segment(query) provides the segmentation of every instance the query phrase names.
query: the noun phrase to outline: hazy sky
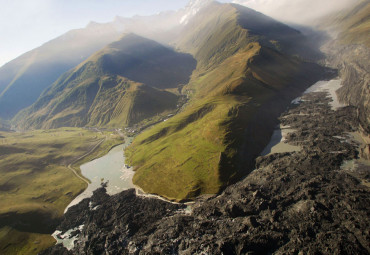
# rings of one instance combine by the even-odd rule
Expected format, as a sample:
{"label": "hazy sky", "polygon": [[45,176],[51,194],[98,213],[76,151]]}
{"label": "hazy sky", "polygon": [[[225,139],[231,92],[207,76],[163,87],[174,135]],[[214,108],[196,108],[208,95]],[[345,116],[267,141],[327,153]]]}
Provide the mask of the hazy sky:
{"label": "hazy sky", "polygon": [[302,25],[310,25],[316,19],[352,5],[353,6],[359,0],[233,0],[234,3],[238,3],[250,7],[276,19],[289,23],[294,23]]}
{"label": "hazy sky", "polygon": [[[103,22],[111,22],[116,15],[128,17],[135,15],[149,15],[168,10],[176,10],[185,6],[189,0],[0,0],[0,67],[7,62],[15,58],[25,52],[35,48],[52,39],[72,29],[85,27],[90,21]],[[288,22],[304,23],[342,7],[348,4],[353,4],[356,0],[218,0],[221,2],[235,2],[248,6],[273,17]],[[204,1],[202,0],[192,0],[195,1]]]}
{"label": "hazy sky", "polygon": [[90,21],[103,22],[112,21],[116,15],[128,17],[135,15],[151,15],[166,10],[176,10],[186,5],[189,0],[0,0],[0,66],[23,53],[32,49],[72,29],[85,27]]}

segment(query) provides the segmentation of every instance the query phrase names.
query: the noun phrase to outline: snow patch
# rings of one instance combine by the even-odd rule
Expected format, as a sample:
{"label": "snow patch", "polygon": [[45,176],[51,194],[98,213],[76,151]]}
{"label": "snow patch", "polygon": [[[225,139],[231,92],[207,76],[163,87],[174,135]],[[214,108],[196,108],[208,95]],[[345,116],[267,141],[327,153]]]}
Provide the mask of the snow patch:
{"label": "snow patch", "polygon": [[210,0],[191,0],[187,5],[185,8],[185,14],[181,17],[180,22],[180,24],[186,25],[192,17],[193,17],[204,7],[210,3],[214,1]]}

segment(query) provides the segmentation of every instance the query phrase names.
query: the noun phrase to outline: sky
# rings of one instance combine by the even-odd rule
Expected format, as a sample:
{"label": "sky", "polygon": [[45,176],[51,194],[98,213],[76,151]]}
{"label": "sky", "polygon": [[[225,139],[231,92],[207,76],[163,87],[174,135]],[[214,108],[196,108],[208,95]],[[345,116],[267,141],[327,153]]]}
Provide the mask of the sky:
{"label": "sky", "polygon": [[136,15],[143,15],[143,16],[155,14],[161,11],[179,9],[187,4],[188,0],[0,0],[0,66],[22,54],[37,47],[50,40],[72,29],[85,27],[90,21],[103,22],[108,22],[113,20],[115,16],[130,17]]}
{"label": "sky", "polygon": [[[0,0],[0,67],[7,62],[26,52],[35,48],[52,39],[57,37],[72,29],[81,28],[85,27],[90,21],[101,22],[108,22],[113,20],[115,16],[131,17],[135,15],[151,15],[168,10],[177,10],[186,6],[189,0]],[[233,2],[245,5],[275,18],[289,23],[308,24],[314,19],[353,3],[358,0],[218,0],[221,2]]]}

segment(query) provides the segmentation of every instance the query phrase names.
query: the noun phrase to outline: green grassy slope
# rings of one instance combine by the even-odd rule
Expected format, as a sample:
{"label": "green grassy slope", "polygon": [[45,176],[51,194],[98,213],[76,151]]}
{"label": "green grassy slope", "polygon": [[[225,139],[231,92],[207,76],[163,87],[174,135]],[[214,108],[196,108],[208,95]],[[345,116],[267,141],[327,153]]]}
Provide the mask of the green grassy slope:
{"label": "green grassy slope", "polygon": [[20,128],[52,128],[64,126],[97,126],[120,127],[132,125],[154,115],[176,108],[177,96],[160,88],[176,88],[179,84],[186,83],[195,65],[195,60],[189,55],[175,52],[155,42],[132,34],[128,34],[95,54],[75,68],[61,76],[33,105],[19,113],[14,119]]}
{"label": "green grassy slope", "polygon": [[[319,68],[312,64],[305,63],[296,58],[278,52],[275,47],[269,48],[259,41],[268,39],[270,34],[257,36],[239,25],[238,21],[243,14],[233,5],[223,5],[215,3],[195,17],[194,22],[200,25],[194,29],[194,24],[190,22],[181,39],[177,41],[177,47],[193,54],[199,63],[189,83],[183,90],[191,98],[185,110],[167,121],[157,125],[138,136],[126,151],[127,162],[137,168],[133,181],[147,192],[154,193],[176,200],[191,199],[200,194],[219,192],[222,188],[246,174],[248,170],[241,166],[240,153],[246,128],[250,125],[259,109],[268,102],[275,98],[292,96],[318,78]],[[255,19],[251,21],[257,24],[266,22],[265,16],[256,13]],[[293,39],[297,32],[291,29]]]}
{"label": "green grassy slope", "polygon": [[223,5],[215,2],[200,11],[194,18],[190,20],[188,24],[183,30],[181,35],[174,43],[176,47],[182,51],[191,53],[196,59],[198,63],[198,70],[201,66],[205,70],[213,68],[219,64],[228,57],[232,55],[245,46],[254,39],[247,38],[248,32],[242,29],[237,23],[237,10],[230,5]]}
{"label": "green grassy slope", "polygon": [[273,19],[251,9],[235,4],[222,4],[215,2],[201,10],[189,23],[184,29],[178,39],[174,41],[174,45],[182,51],[189,52],[195,57],[198,62],[198,71],[201,67],[206,70],[213,68],[229,57],[245,47],[252,42],[258,41],[262,46],[272,48],[285,53],[311,59],[320,54],[315,50],[310,48],[306,43],[306,38],[298,31]]}
{"label": "green grassy slope", "polygon": [[[98,157],[103,155],[113,146],[122,142],[121,136],[109,132],[103,133],[74,128],[62,128],[62,129],[42,131],[42,130],[23,133],[15,132],[0,132],[0,254],[34,254],[54,244],[55,240],[50,235],[61,216],[66,206],[81,192],[86,188],[86,183],[75,176],[67,166],[81,156],[88,152],[105,138],[105,141],[88,157]],[[76,162],[75,169],[79,169],[80,162]]]}

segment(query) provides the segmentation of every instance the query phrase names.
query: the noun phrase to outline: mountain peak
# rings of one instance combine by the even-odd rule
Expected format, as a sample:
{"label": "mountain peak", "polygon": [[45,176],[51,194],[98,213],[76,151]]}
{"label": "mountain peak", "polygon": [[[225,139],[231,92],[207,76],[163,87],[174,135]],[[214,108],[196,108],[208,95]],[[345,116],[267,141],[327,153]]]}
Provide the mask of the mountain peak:
{"label": "mountain peak", "polygon": [[185,8],[185,14],[181,17],[180,22],[182,24],[187,24],[190,19],[196,15],[199,11],[200,10],[206,6],[214,2],[213,0],[190,0],[186,7]]}

